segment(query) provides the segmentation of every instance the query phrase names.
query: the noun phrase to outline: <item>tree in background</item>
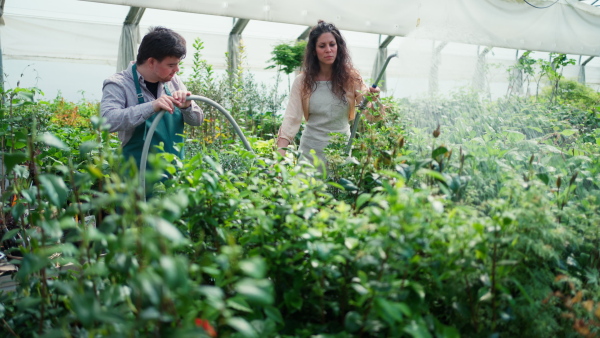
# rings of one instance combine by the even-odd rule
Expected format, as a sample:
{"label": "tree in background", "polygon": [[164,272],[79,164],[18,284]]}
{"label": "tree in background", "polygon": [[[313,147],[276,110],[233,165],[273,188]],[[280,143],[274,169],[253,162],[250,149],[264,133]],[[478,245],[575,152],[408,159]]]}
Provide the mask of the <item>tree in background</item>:
{"label": "tree in background", "polygon": [[291,88],[289,75],[301,66],[303,61],[306,44],[306,40],[300,40],[293,43],[283,43],[275,46],[272,52],[273,57],[270,60],[273,64],[264,69],[271,69],[278,67],[278,72],[283,72],[288,75],[288,87]]}

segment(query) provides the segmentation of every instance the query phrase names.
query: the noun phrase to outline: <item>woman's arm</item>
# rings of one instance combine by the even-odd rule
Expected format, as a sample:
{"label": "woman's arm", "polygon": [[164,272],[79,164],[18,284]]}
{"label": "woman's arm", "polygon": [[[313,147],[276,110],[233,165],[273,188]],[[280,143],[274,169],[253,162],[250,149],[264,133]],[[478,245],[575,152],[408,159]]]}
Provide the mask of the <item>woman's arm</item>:
{"label": "woman's arm", "polygon": [[[357,95],[357,104],[359,104],[366,95],[373,95],[373,99],[367,103],[366,107],[362,113],[364,114],[366,119],[371,122],[379,121],[383,119],[385,112],[385,107],[379,100],[380,89],[377,87],[367,86],[361,78],[359,93],[361,93]],[[372,109],[377,109],[379,113],[376,117],[371,113]]]}
{"label": "woman's arm", "polygon": [[300,128],[302,120],[303,113],[301,89],[302,85],[302,79],[303,75],[299,75],[294,81],[290,94],[290,98],[286,110],[284,114],[283,121],[278,133],[278,137],[276,142],[279,153],[284,156],[285,152],[284,148],[290,145],[293,141]]}

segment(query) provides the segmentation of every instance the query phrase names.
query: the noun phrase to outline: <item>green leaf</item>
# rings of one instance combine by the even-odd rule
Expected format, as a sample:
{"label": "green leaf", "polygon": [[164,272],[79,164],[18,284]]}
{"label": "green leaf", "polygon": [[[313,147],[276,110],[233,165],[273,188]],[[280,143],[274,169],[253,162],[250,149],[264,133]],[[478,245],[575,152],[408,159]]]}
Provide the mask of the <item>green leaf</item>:
{"label": "green leaf", "polygon": [[88,292],[78,296],[71,299],[72,308],[77,320],[81,322],[84,327],[89,328],[97,318],[98,315],[101,310],[98,301]]}
{"label": "green leaf", "polygon": [[16,98],[29,102],[34,102],[34,96],[35,92],[32,90],[24,88],[15,89],[16,94],[17,92]]}
{"label": "green leaf", "polygon": [[62,206],[66,203],[68,195],[68,189],[63,179],[60,177],[53,175],[40,175],[39,178],[40,183],[43,189],[44,194],[49,200],[52,204],[58,207]]}
{"label": "green leaf", "polygon": [[399,304],[388,301],[385,299],[380,297],[376,297],[374,301],[376,308],[383,318],[391,325],[395,322],[401,322],[403,318],[401,309],[399,308]]}
{"label": "green leaf", "polygon": [[437,148],[432,152],[432,158],[434,158],[434,159],[448,152],[448,149],[445,147],[441,146]]}
{"label": "green leaf", "polygon": [[420,284],[416,282],[410,282],[409,285],[420,298],[423,299],[425,298],[425,294],[424,287]]}
{"label": "green leaf", "polygon": [[279,309],[273,306],[265,306],[264,311],[268,318],[269,318],[275,322],[282,325],[284,324],[284,321]]}
{"label": "green leaf", "polygon": [[248,278],[245,278],[236,283],[235,288],[236,291],[247,298],[249,302],[258,304],[269,305],[273,303],[274,297],[273,299],[272,285],[270,281],[266,279],[256,280]]}
{"label": "green leaf", "polygon": [[41,303],[42,299],[41,297],[26,297],[19,299],[17,303],[17,308],[22,311],[38,309],[39,303]]}
{"label": "green leaf", "polygon": [[251,338],[254,337],[258,337],[257,333],[254,329],[245,319],[238,317],[233,317],[228,319],[227,318],[226,324],[238,331],[243,337],[247,337]]}
{"label": "green leaf", "polygon": [[354,333],[361,329],[363,325],[362,316],[358,313],[354,311],[349,311],[346,315],[344,322],[344,326],[347,331],[351,333]]}
{"label": "green leaf", "polygon": [[50,263],[48,259],[39,255],[33,254],[26,254],[21,261],[19,270],[16,275],[17,279],[22,279],[40,270]]}
{"label": "green leaf", "polygon": [[567,137],[576,134],[578,131],[575,129],[567,129],[562,131],[561,130],[560,134]]}
{"label": "green leaf", "polygon": [[352,283],[351,286],[359,295],[367,295],[369,292],[363,285],[356,283]]}
{"label": "green leaf", "polygon": [[96,142],[92,141],[85,141],[87,142],[83,142],[80,146],[80,154],[83,155],[84,155],[97,148],[100,145]]}
{"label": "green leaf", "polygon": [[351,237],[347,237],[344,239],[344,243],[347,249],[348,248],[350,250],[354,250],[358,245],[360,242],[357,238]]}
{"label": "green leaf", "polygon": [[550,178],[548,174],[546,173],[539,173],[535,175],[543,182],[547,185],[549,184],[550,180]]}
{"label": "green leaf", "polygon": [[42,134],[38,137],[38,141],[40,141],[51,147],[54,147],[63,150],[69,150],[69,148],[63,141],[59,139],[54,135],[50,133],[47,132]]}
{"label": "green leaf", "polygon": [[186,284],[188,280],[187,277],[186,263],[184,262],[183,257],[178,257],[162,256],[160,259],[160,265],[162,269],[164,275],[164,279],[169,288],[173,289],[181,286]]}
{"label": "green leaf", "polygon": [[351,181],[349,180],[344,178],[340,178],[339,183],[346,191],[357,191],[358,189],[355,184]]}
{"label": "green leaf", "polygon": [[223,290],[221,288],[212,286],[203,286],[199,288],[199,292],[205,296],[210,299],[222,299],[224,296]]}
{"label": "green leaf", "polygon": [[17,229],[13,229],[9,231],[2,237],[1,242],[4,242],[5,240],[13,238],[20,230],[18,227]]}
{"label": "green leaf", "polygon": [[103,178],[103,174],[101,170],[97,167],[91,164],[88,164],[86,168],[88,169],[89,173],[96,177],[100,179]]}
{"label": "green leaf", "polygon": [[222,166],[210,157],[208,155],[203,157],[204,161],[206,161],[213,169],[215,171],[220,175],[223,175],[223,170]]}
{"label": "green leaf", "polygon": [[439,334],[440,330],[441,332],[440,336],[442,337],[449,338],[460,338],[460,334],[458,330],[454,327],[450,326],[443,326],[443,328],[437,330]]}
{"label": "green leaf", "polygon": [[405,332],[411,335],[412,337],[417,338],[430,338],[432,337],[427,328],[425,323],[418,323],[414,321],[412,321],[409,325],[404,328],[404,332]]}
{"label": "green leaf", "polygon": [[230,298],[226,300],[226,304],[233,309],[249,313],[252,313],[253,311],[249,304],[239,295]]}
{"label": "green leaf", "polygon": [[428,169],[422,169],[419,169],[419,173],[425,174],[426,175],[441,182],[446,183],[446,178],[440,173],[436,171]]}
{"label": "green leaf", "polygon": [[258,257],[252,257],[254,258],[247,259],[240,262],[239,265],[240,268],[247,276],[259,279],[264,277],[266,273],[266,263],[262,258]]}
{"label": "green leaf", "polygon": [[284,301],[287,307],[288,307],[292,309],[299,310],[302,308],[303,304],[303,300],[297,290],[291,290],[285,293],[284,294]]}
{"label": "green leaf", "polygon": [[526,135],[520,132],[514,131],[509,131],[511,130],[507,131],[506,131],[503,133],[505,138],[510,141],[513,142],[518,142],[524,140],[526,137]]}
{"label": "green leaf", "polygon": [[351,156],[352,157],[347,157],[344,163],[345,164],[349,164],[360,165],[360,163],[356,158]]}
{"label": "green leaf", "polygon": [[26,161],[27,157],[25,153],[18,152],[16,153],[2,153],[4,164],[6,167],[6,173],[9,174],[15,166],[21,164]]}
{"label": "green leaf", "polygon": [[184,240],[184,238],[180,231],[171,223],[161,218],[155,217],[149,217],[148,222],[150,224],[152,224],[157,231],[159,233],[172,243],[179,244]]}
{"label": "green leaf", "polygon": [[356,204],[356,208],[359,209],[363,204],[371,199],[372,195],[367,193],[362,193],[357,199]]}
{"label": "green leaf", "polygon": [[18,203],[12,208],[11,212],[11,216],[12,215],[14,219],[18,219],[23,215],[24,215],[26,210],[26,206],[22,203]]}
{"label": "green leaf", "polygon": [[535,131],[541,133],[543,133],[543,130],[541,128],[532,126],[527,126],[527,128]]}
{"label": "green leaf", "polygon": [[18,141],[15,141],[14,144],[11,140],[7,140],[7,146],[10,148],[14,148],[12,149],[19,150],[25,148],[27,145],[27,143]]}

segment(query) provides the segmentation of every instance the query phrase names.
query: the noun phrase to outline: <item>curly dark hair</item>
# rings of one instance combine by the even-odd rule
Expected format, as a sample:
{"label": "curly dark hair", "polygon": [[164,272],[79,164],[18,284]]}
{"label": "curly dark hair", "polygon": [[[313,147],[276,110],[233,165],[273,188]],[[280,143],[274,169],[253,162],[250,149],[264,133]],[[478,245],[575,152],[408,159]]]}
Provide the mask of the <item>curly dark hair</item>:
{"label": "curly dark hair", "polygon": [[185,58],[186,52],[186,40],[179,34],[168,28],[157,26],[159,27],[151,27],[148,33],[143,38],[139,47],[136,63],[139,65],[143,64],[150,56],[160,62],[167,57],[175,57],[181,59]]}
{"label": "curly dark hair", "polygon": [[323,20],[319,20],[317,25],[311,29],[306,47],[303,66],[303,70],[305,74],[302,90],[303,96],[310,95],[316,88],[315,80],[320,70],[320,65],[316,51],[316,44],[319,37],[325,33],[331,33],[336,40],[337,48],[337,53],[336,58],[332,67],[331,89],[335,96],[336,96],[345,103],[347,101],[346,96],[346,88],[354,82],[360,80],[357,76],[358,73],[353,66],[351,61],[346,43],[338,29],[333,24],[324,22]]}

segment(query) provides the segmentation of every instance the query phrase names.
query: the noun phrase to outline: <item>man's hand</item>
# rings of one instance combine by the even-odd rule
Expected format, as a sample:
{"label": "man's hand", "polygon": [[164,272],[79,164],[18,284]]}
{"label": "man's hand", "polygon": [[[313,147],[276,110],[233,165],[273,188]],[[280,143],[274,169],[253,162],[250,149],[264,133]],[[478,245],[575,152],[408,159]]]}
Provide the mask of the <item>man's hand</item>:
{"label": "man's hand", "polygon": [[189,101],[186,100],[186,97],[191,95],[191,92],[187,91],[180,90],[178,91],[173,92],[172,96],[175,100],[174,103],[177,107],[182,108],[186,108],[190,107],[191,103],[191,100]]}
{"label": "man's hand", "polygon": [[162,110],[166,110],[168,112],[172,114],[174,110],[174,100],[171,96],[164,95],[153,101],[152,100],[152,104],[154,112],[158,112]]}
{"label": "man's hand", "polygon": [[181,91],[175,91],[172,96],[164,95],[157,99],[152,102],[153,110],[156,112],[163,110],[165,110],[172,114],[175,106],[181,108],[187,108],[191,105],[191,101],[187,101],[186,97],[192,94],[188,91],[179,90]]}

